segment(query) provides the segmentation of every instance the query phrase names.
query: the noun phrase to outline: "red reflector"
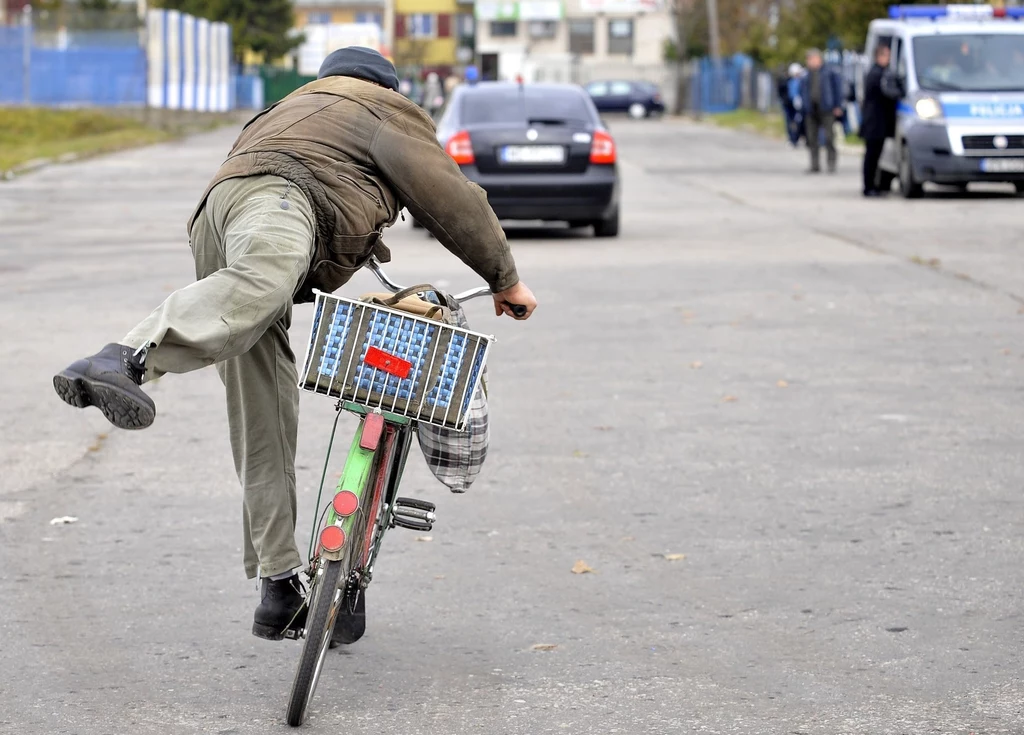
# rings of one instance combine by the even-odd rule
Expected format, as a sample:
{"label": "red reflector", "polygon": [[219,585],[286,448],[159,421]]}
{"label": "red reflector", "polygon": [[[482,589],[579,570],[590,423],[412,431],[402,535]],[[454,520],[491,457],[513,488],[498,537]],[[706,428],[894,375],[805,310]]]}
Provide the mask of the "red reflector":
{"label": "red reflector", "polygon": [[382,414],[375,414],[371,413],[366,415],[364,419],[359,444],[362,449],[372,451],[377,450],[384,427],[384,420]]}
{"label": "red reflector", "polygon": [[325,551],[332,552],[340,550],[343,546],[346,539],[344,531],[340,527],[331,525],[323,529],[320,535],[320,545]]}
{"label": "red reflector", "polygon": [[364,362],[371,366],[402,379],[407,378],[411,370],[412,363],[390,354],[371,346],[367,351]]}
{"label": "red reflector", "polygon": [[335,513],[340,516],[345,517],[352,515],[358,509],[359,499],[352,491],[343,491],[336,494],[332,503]]}

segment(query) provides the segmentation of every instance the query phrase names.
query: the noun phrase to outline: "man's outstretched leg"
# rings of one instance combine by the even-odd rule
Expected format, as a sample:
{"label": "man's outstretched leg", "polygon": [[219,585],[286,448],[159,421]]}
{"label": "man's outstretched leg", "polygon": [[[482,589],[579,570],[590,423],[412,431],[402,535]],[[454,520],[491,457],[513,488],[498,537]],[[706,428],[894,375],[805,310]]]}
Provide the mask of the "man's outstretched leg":
{"label": "man's outstretched leg", "polygon": [[213,189],[190,234],[198,281],[173,293],[118,344],[109,344],[98,353],[75,362],[52,379],[57,393],[68,404],[81,408],[95,405],[117,428],[142,429],[154,421],[156,406],[139,385],[166,372],[185,373],[244,353],[281,317],[310,266],[315,228],[311,206],[301,191],[281,177],[255,176],[226,180]]}

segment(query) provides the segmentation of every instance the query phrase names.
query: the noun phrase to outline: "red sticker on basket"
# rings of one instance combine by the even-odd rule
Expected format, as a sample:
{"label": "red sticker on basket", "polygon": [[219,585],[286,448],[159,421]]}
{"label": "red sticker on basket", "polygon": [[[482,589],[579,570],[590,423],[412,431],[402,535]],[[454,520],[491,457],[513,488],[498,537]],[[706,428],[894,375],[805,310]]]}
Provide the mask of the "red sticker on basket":
{"label": "red sticker on basket", "polygon": [[407,378],[412,368],[412,363],[390,354],[371,346],[367,351],[364,362],[369,365],[401,379]]}

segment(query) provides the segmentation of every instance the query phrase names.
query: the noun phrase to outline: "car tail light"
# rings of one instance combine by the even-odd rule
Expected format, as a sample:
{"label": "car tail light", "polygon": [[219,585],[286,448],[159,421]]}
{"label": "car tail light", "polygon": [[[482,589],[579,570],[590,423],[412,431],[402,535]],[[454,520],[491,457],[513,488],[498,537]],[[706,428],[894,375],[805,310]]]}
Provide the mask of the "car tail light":
{"label": "car tail light", "polygon": [[592,144],[590,154],[590,162],[596,164],[614,164],[616,161],[616,149],[615,144],[612,138],[608,133],[601,131],[596,131],[593,135]]}
{"label": "car tail light", "polygon": [[463,130],[458,132],[449,139],[446,145],[445,149],[448,154],[457,164],[462,165],[473,164],[475,161],[471,138],[468,131]]}

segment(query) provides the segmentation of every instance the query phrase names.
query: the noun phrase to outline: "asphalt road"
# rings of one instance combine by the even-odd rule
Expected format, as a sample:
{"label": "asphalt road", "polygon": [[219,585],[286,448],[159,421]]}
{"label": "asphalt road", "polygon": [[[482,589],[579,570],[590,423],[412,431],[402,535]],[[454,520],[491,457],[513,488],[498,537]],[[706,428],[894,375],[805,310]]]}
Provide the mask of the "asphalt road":
{"label": "asphalt road", "polygon": [[[450,497],[417,460],[404,490],[439,503],[439,520],[428,542],[400,529],[389,535],[368,600],[370,629],[361,643],[331,655],[306,729],[311,732],[524,735],[547,733],[1020,733],[1024,728],[1022,672],[1024,273],[1019,201],[1003,189],[911,201],[860,199],[855,160],[844,156],[838,176],[808,177],[802,155],[775,142],[708,127],[668,122],[615,122],[625,188],[622,237],[598,242],[582,231],[517,228],[511,238],[522,274],[542,302],[534,320],[520,325],[472,306],[474,325],[498,335],[492,363],[492,456],[468,495]],[[151,388],[160,412],[150,431],[112,431],[96,410],[73,411],[54,396],[49,377],[68,362],[122,336],[170,291],[193,278],[183,223],[235,134],[229,130],[43,171],[0,185],[0,468],[0,733],[256,734],[286,732],[282,717],[299,646],[256,640],[249,632],[258,591],[241,570],[239,494],[228,451],[221,385],[213,370],[162,379]],[[389,233],[396,280],[473,287],[477,280],[433,241],[403,224]],[[299,464],[301,545],[306,543],[332,412],[331,401],[304,395]],[[309,306],[298,308],[293,336],[300,345],[311,317]],[[582,560],[593,573],[571,573]]]}

